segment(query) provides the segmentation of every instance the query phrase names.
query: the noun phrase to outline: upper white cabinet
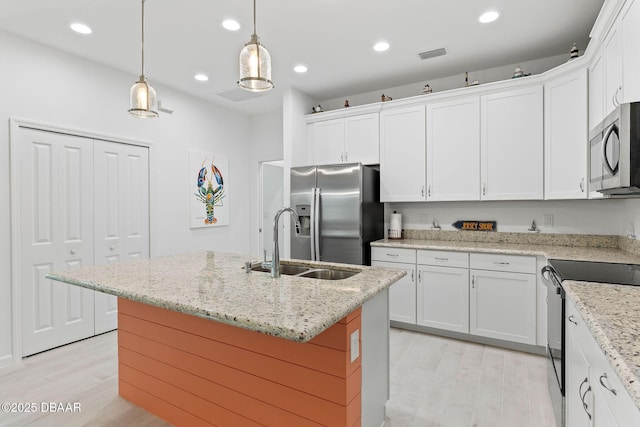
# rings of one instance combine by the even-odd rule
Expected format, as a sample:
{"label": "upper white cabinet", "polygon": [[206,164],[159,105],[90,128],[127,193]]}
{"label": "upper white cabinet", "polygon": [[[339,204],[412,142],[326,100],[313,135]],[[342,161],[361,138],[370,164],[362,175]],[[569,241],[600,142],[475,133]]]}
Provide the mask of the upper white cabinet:
{"label": "upper white cabinet", "polygon": [[588,129],[587,119],[588,115],[587,96],[587,69],[580,69],[569,74],[563,75],[545,84],[544,93],[544,143],[545,199],[587,199],[587,172]]}
{"label": "upper white cabinet", "polygon": [[598,53],[589,68],[589,77],[588,82],[589,88],[588,92],[589,104],[589,131],[597,125],[604,119],[604,59],[601,52]]}
{"label": "upper white cabinet", "polygon": [[604,116],[608,115],[618,104],[622,102],[624,96],[623,89],[622,37],[621,24],[619,21],[612,27],[604,41],[603,45],[604,67]]}
{"label": "upper white cabinet", "polygon": [[359,162],[363,164],[379,164],[379,118],[378,113],[365,114],[316,122],[308,125],[310,129],[309,134],[315,164],[321,164],[352,163]]}
{"label": "upper white cabinet", "polygon": [[640,63],[640,1],[638,0],[627,2],[626,9],[623,13],[622,22],[622,37],[623,43],[622,50],[623,72],[623,89],[624,87],[623,100],[626,102],[631,102],[640,101]]}
{"label": "upper white cabinet", "polygon": [[426,201],[425,183],[426,179],[425,105],[384,109],[380,114],[380,198],[382,202]]}
{"label": "upper white cabinet", "polygon": [[543,86],[533,86],[526,88],[506,91],[481,97],[481,200],[530,200],[543,198]]}
{"label": "upper white cabinet", "polygon": [[345,118],[345,157],[344,161],[349,163],[358,162],[365,164],[377,164],[380,162],[379,149],[379,113],[371,113],[355,116]]}
{"label": "upper white cabinet", "polygon": [[426,106],[427,121],[427,136],[426,140],[427,154],[427,201],[480,200],[480,113],[479,96],[451,101],[430,104]]}

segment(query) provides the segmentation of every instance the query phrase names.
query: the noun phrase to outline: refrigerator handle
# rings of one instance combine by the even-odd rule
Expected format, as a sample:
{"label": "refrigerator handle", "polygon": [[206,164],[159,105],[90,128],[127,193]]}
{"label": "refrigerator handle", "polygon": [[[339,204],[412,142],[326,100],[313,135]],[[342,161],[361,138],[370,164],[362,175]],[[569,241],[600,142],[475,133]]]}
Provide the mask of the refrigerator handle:
{"label": "refrigerator handle", "polygon": [[314,203],[315,210],[314,225],[314,232],[315,236],[314,240],[315,244],[314,252],[316,261],[321,261],[320,246],[320,196],[321,188],[315,188]]}
{"label": "refrigerator handle", "polygon": [[316,233],[315,229],[316,207],[315,202],[316,188],[312,188],[311,191],[310,221],[310,260],[316,260],[315,249],[315,241]]}

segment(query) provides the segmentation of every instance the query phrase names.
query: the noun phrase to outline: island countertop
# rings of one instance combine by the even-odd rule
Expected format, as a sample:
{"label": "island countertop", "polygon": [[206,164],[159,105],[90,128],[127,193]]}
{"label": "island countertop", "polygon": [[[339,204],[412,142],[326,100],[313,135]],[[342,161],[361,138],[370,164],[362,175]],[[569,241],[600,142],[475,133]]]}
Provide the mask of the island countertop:
{"label": "island countertop", "polygon": [[362,305],[368,300],[404,276],[404,271],[362,266],[295,260],[296,264],[307,265],[312,268],[335,267],[360,272],[354,276],[341,280],[325,280],[288,276],[272,279],[269,273],[259,272],[245,273],[244,263],[253,257],[217,252],[199,252],[188,254],[139,260],[47,274],[48,278],[102,292],[135,301],[299,342],[307,342]]}

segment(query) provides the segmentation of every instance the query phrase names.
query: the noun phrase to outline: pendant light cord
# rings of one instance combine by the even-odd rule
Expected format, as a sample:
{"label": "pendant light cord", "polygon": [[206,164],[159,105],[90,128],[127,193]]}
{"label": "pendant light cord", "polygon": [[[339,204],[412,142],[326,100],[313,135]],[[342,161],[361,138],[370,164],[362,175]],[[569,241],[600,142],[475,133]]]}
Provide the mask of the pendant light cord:
{"label": "pendant light cord", "polygon": [[142,76],[144,76],[144,21],[145,23],[144,15],[145,17],[144,6],[145,0],[141,0],[142,6],[142,26],[141,24],[142,32],[141,43],[142,63]]}
{"label": "pendant light cord", "polygon": [[257,35],[256,28],[256,0],[253,0],[253,24],[254,30],[253,34],[256,35]]}

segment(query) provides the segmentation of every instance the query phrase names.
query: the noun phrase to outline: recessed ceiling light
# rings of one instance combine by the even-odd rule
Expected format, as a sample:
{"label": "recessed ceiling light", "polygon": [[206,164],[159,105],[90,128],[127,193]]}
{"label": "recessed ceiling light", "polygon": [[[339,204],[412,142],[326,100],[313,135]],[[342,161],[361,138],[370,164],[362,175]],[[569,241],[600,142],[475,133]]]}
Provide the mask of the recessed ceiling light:
{"label": "recessed ceiling light", "polygon": [[230,31],[236,31],[240,29],[240,24],[236,21],[232,19],[228,19],[223,21],[222,26],[226,29]]}
{"label": "recessed ceiling light", "polygon": [[84,24],[80,23],[72,23],[71,25],[70,23],[70,28],[74,31],[81,34],[91,34],[92,32],[91,28],[88,26]]}
{"label": "recessed ceiling light", "polygon": [[390,46],[389,43],[382,41],[377,43],[373,46],[374,51],[383,52],[389,49]]}
{"label": "recessed ceiling light", "polygon": [[500,12],[498,11],[488,11],[484,13],[478,18],[479,22],[484,23],[488,23],[492,22],[496,20],[500,17]]}
{"label": "recessed ceiling light", "polygon": [[309,70],[308,69],[306,66],[302,65],[297,65],[294,67],[294,71],[298,73],[305,73]]}
{"label": "recessed ceiling light", "polygon": [[194,76],[195,79],[202,82],[208,81],[208,79],[209,79],[207,75],[200,73]]}

